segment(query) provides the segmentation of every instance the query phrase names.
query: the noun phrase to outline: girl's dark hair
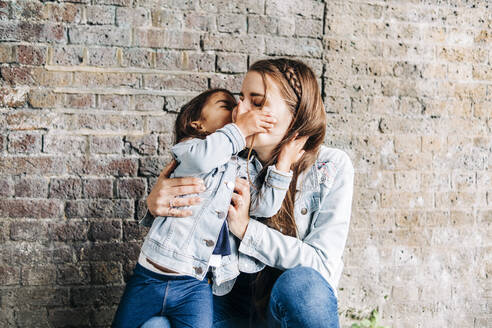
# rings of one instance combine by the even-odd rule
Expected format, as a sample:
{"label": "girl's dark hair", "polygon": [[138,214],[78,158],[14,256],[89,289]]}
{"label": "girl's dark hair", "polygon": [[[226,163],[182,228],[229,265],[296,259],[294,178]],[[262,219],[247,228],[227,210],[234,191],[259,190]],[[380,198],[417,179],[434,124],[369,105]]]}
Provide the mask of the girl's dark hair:
{"label": "girl's dark hair", "polygon": [[187,137],[204,139],[210,132],[199,131],[191,126],[191,122],[198,120],[200,120],[203,108],[207,103],[211,96],[216,93],[222,92],[230,96],[231,103],[232,107],[236,105],[236,101],[233,94],[228,90],[220,88],[214,88],[206,91],[193,98],[189,102],[182,106],[175,123],[175,143],[178,143]]}

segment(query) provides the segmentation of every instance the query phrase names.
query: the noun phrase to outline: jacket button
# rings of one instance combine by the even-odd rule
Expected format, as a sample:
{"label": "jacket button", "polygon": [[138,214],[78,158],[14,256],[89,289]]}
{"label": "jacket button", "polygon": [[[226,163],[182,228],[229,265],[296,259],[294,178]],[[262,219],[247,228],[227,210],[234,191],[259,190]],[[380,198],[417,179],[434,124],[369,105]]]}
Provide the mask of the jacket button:
{"label": "jacket button", "polygon": [[218,218],[220,219],[224,219],[225,217],[225,213],[222,211],[217,211]]}
{"label": "jacket button", "polygon": [[201,267],[194,267],[195,273],[198,274],[202,274],[203,270]]}
{"label": "jacket button", "polygon": [[205,240],[206,246],[211,247],[214,245],[214,241],[212,240]]}
{"label": "jacket button", "polygon": [[301,211],[302,216],[303,215],[307,214],[307,208],[302,208]]}

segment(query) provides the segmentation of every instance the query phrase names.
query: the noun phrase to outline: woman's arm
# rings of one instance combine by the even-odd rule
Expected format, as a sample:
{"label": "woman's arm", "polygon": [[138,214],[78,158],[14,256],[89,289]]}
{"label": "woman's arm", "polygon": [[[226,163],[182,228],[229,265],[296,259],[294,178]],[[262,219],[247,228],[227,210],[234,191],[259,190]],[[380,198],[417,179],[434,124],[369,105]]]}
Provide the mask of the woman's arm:
{"label": "woman's arm", "polygon": [[[158,179],[147,198],[148,213],[154,216],[167,216],[184,217],[189,216],[192,214],[190,210],[179,210],[177,207],[192,205],[199,203],[202,200],[198,197],[179,197],[175,198],[175,196],[184,195],[202,192],[204,189],[204,184],[202,179],[194,177],[172,178],[168,177],[178,164],[174,160],[166,166],[159,175]],[[173,207],[169,206],[172,199]]]}
{"label": "woman's arm", "polygon": [[328,278],[333,274],[342,256],[348,233],[352,203],[354,175],[354,170],[350,160],[347,155],[337,166],[339,168],[332,187],[322,199],[319,210],[314,214],[310,233],[302,240],[286,235],[255,220],[251,220],[244,215],[244,210],[235,205],[249,200],[244,197],[245,191],[239,191],[234,201],[235,206],[230,210],[229,217],[230,227],[236,227],[232,232],[242,240],[239,248],[239,252],[256,258],[267,265],[283,269],[287,269],[302,265],[314,268]]}

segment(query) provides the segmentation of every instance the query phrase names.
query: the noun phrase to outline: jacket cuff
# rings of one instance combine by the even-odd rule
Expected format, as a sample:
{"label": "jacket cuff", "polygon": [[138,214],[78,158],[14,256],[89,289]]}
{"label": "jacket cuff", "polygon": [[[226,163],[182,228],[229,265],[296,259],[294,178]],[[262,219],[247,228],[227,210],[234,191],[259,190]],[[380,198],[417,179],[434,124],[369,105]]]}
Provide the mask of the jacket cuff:
{"label": "jacket cuff", "polygon": [[237,154],[238,153],[246,147],[246,142],[245,138],[239,128],[235,123],[230,123],[216,131],[219,131],[227,135],[231,141],[231,142],[233,146],[233,154]]}
{"label": "jacket cuff", "polygon": [[267,168],[267,173],[265,179],[265,183],[269,186],[273,188],[285,190],[288,190],[291,181],[293,176],[293,172],[291,169],[288,173],[281,171],[277,170],[275,166],[273,165],[272,165]]}
{"label": "jacket cuff", "polygon": [[239,246],[238,251],[244,254],[255,257],[256,253],[257,241],[260,241],[267,227],[266,225],[254,219],[250,219],[245,233],[241,241]]}

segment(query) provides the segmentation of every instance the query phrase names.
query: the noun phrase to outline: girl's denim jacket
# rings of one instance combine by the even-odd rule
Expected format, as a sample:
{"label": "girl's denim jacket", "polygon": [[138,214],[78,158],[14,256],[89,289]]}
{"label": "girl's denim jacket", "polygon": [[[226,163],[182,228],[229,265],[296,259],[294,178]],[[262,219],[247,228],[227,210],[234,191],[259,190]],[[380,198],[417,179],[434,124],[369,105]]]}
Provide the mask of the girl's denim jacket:
{"label": "girl's denim jacket", "polygon": [[[247,179],[246,160],[236,155],[245,148],[245,139],[240,130],[233,122],[202,139],[196,138],[181,142],[172,147],[171,151],[178,164],[171,177],[195,176],[203,179],[206,187],[205,191],[198,194],[202,200],[200,204],[184,207],[192,210],[193,215],[189,217],[157,217],[152,221],[147,215],[140,223],[147,226],[152,225],[141,248],[143,255],[160,265],[167,268],[203,280],[209,268],[209,262],[223,223],[226,219],[237,176]],[[292,172],[287,173],[278,171],[274,166],[269,166],[265,180],[259,191],[251,186],[251,198],[250,215],[254,217],[272,217],[280,208],[292,178]],[[245,272],[256,272],[263,268],[262,263],[254,258],[238,253],[238,239],[229,233],[232,254],[222,257],[221,266],[212,267],[214,294],[221,295],[230,288],[221,287],[225,282],[230,281],[239,275],[239,263],[241,262]],[[253,157],[249,164],[251,182],[256,180],[258,165],[252,165],[253,161],[260,162]]]}

